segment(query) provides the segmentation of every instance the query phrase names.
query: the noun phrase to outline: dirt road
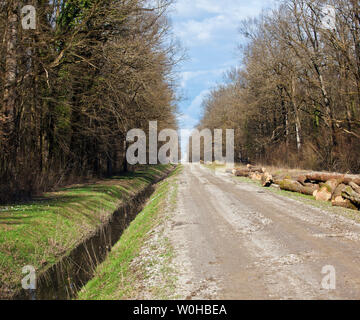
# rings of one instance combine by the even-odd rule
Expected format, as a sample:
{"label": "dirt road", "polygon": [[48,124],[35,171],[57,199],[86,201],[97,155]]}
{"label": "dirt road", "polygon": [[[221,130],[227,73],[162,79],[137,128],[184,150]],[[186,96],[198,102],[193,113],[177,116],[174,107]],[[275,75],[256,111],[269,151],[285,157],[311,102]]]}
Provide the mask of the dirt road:
{"label": "dirt road", "polygon": [[[175,262],[180,270],[179,286],[183,292],[187,292],[187,299],[360,299],[360,225],[346,218],[270,192],[255,185],[240,182],[225,173],[215,173],[198,165],[185,165],[178,181],[179,185],[177,207],[169,222],[168,236],[175,247]],[[323,266],[334,266],[336,273],[336,290],[323,289],[322,281],[330,273],[322,274]]]}

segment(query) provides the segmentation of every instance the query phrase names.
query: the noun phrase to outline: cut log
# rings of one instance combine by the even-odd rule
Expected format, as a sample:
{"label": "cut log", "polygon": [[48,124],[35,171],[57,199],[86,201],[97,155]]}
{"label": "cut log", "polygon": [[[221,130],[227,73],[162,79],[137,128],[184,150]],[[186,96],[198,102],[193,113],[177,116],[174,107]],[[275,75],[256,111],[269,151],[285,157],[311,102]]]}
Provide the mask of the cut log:
{"label": "cut log", "polygon": [[306,175],[307,180],[315,181],[320,182],[326,182],[330,180],[336,180],[343,179],[344,181],[345,175],[341,174],[333,173],[312,172],[312,173]]}
{"label": "cut log", "polygon": [[306,176],[304,175],[302,175],[298,177],[297,180],[297,181],[303,185],[305,185],[307,180],[308,180]]}
{"label": "cut log", "polygon": [[262,179],[262,173],[258,172],[251,172],[249,175],[249,176],[252,180],[261,181]]}
{"label": "cut log", "polygon": [[333,195],[336,190],[336,189],[339,185],[343,183],[343,178],[338,178],[340,179],[335,179],[329,180],[326,182],[324,186],[328,188],[328,189],[332,194]]}
{"label": "cut log", "polygon": [[358,208],[349,200],[342,197],[337,197],[335,201],[334,199],[332,202],[332,206],[340,207],[350,209],[357,210]]}
{"label": "cut log", "polygon": [[360,185],[360,177],[355,176],[351,175],[345,175],[344,182],[346,184],[348,184],[352,182],[358,185]]}
{"label": "cut log", "polygon": [[319,190],[319,186],[317,184],[313,184],[310,186],[302,186],[301,193],[307,195],[313,195],[314,192]]}
{"label": "cut log", "polygon": [[334,200],[335,202],[344,200],[342,196],[342,193],[346,187],[346,185],[344,184],[339,184],[333,193],[332,198],[333,202]]}
{"label": "cut log", "polygon": [[270,187],[273,182],[273,178],[271,174],[267,172],[265,172],[262,176],[261,183],[262,181],[262,186],[265,187]]}
{"label": "cut log", "polygon": [[328,187],[323,187],[317,192],[315,197],[317,201],[326,201],[324,202],[330,201],[332,197],[332,193],[326,188]]}
{"label": "cut log", "polygon": [[272,174],[274,183],[280,184],[280,182],[286,179],[286,180],[290,180],[300,182],[300,183],[302,182],[298,181],[298,175],[288,174],[290,173],[286,172],[284,173],[280,173]]}
{"label": "cut log", "polygon": [[272,188],[280,190],[280,186],[278,184],[272,183],[271,186]]}
{"label": "cut log", "polygon": [[326,202],[331,200],[336,189],[342,182],[343,180],[343,178],[339,179],[333,179],[328,181],[322,186],[320,190],[316,195],[316,200],[319,201],[326,201]]}
{"label": "cut log", "polygon": [[360,194],[360,186],[353,182],[350,182],[349,185],[355,192]]}
{"label": "cut log", "polygon": [[284,179],[277,175],[273,175],[273,180],[274,184],[280,185],[280,184]]}
{"label": "cut log", "polygon": [[319,186],[315,184],[311,187],[307,187],[302,185],[297,181],[287,179],[283,179],[279,184],[281,189],[284,190],[301,193],[307,195],[313,195],[314,191],[316,191],[319,187]]}
{"label": "cut log", "polygon": [[282,190],[290,191],[295,192],[301,193],[300,192],[301,188],[301,184],[299,182],[287,179],[285,179],[279,182],[280,188]]}
{"label": "cut log", "polygon": [[263,168],[260,167],[256,167],[251,165],[247,165],[247,169],[251,172],[257,172],[264,173],[264,172]]}
{"label": "cut log", "polygon": [[[304,183],[303,185],[307,187],[311,187],[315,185],[312,183]],[[316,185],[317,185],[317,184],[316,183]]]}
{"label": "cut log", "polygon": [[234,169],[233,172],[234,175],[240,177],[249,177],[250,171],[246,169]]}
{"label": "cut log", "polygon": [[344,198],[349,200],[353,203],[358,207],[360,207],[360,194],[356,192],[349,186],[348,186],[343,190],[342,195]]}

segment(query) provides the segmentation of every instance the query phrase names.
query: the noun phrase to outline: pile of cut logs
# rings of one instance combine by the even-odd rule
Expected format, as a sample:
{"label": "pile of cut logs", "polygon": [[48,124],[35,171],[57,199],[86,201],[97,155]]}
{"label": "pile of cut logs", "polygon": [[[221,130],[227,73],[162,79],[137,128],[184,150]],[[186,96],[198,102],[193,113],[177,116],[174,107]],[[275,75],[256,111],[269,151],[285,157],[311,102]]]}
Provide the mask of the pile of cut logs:
{"label": "pile of cut logs", "polygon": [[268,187],[273,186],[285,190],[313,196],[319,201],[331,201],[333,206],[337,206],[356,210],[360,210],[360,176],[334,173],[312,172],[306,174],[294,176],[295,175],[282,176],[279,174],[278,176],[270,174],[265,168],[249,165],[245,168],[236,168],[231,171],[236,176],[247,177],[261,182],[264,187]]}

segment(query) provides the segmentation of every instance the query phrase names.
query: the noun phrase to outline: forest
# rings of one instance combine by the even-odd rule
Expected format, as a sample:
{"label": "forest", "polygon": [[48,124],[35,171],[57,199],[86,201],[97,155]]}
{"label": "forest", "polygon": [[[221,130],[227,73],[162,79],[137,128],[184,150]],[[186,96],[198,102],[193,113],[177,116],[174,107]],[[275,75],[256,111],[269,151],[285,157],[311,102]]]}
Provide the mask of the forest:
{"label": "forest", "polygon": [[[235,128],[235,144],[237,161],[284,167],[356,173],[360,172],[360,21],[359,1],[355,0],[283,0],[272,10],[264,11],[259,18],[242,21],[239,28],[239,33],[247,39],[247,44],[238,48],[238,54],[241,58],[241,67],[234,68],[225,75],[225,82],[215,87],[203,102],[203,117],[198,128]],[[334,25],[326,26],[324,22],[324,5],[334,9]]]}
{"label": "forest", "polygon": [[[0,3],[0,203],[28,198],[37,193],[70,183],[93,177],[109,176],[128,169],[125,157],[127,147],[126,134],[132,128],[148,129],[150,119],[158,122],[158,129],[167,128],[177,129],[176,117],[177,111],[176,79],[174,69],[180,59],[178,45],[172,36],[167,14],[171,1],[125,0],[35,0],[31,1],[5,0]],[[36,28],[24,28],[22,22],[24,16],[21,9],[26,5],[32,5],[36,10]]]}

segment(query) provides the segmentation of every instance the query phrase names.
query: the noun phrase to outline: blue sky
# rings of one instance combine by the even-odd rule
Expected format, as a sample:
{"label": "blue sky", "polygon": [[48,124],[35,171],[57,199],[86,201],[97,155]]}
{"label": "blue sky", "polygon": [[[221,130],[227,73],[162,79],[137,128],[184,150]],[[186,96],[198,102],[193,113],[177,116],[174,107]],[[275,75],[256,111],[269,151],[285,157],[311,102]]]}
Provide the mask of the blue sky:
{"label": "blue sky", "polygon": [[191,129],[195,127],[201,116],[201,103],[203,98],[213,86],[222,81],[224,72],[234,66],[239,65],[240,59],[237,45],[244,41],[238,32],[239,23],[243,18],[258,16],[263,8],[269,8],[274,0],[178,0],[171,14],[171,18],[175,35],[186,49],[188,58],[181,66],[181,90],[184,94],[186,99],[180,103],[180,129]]}

